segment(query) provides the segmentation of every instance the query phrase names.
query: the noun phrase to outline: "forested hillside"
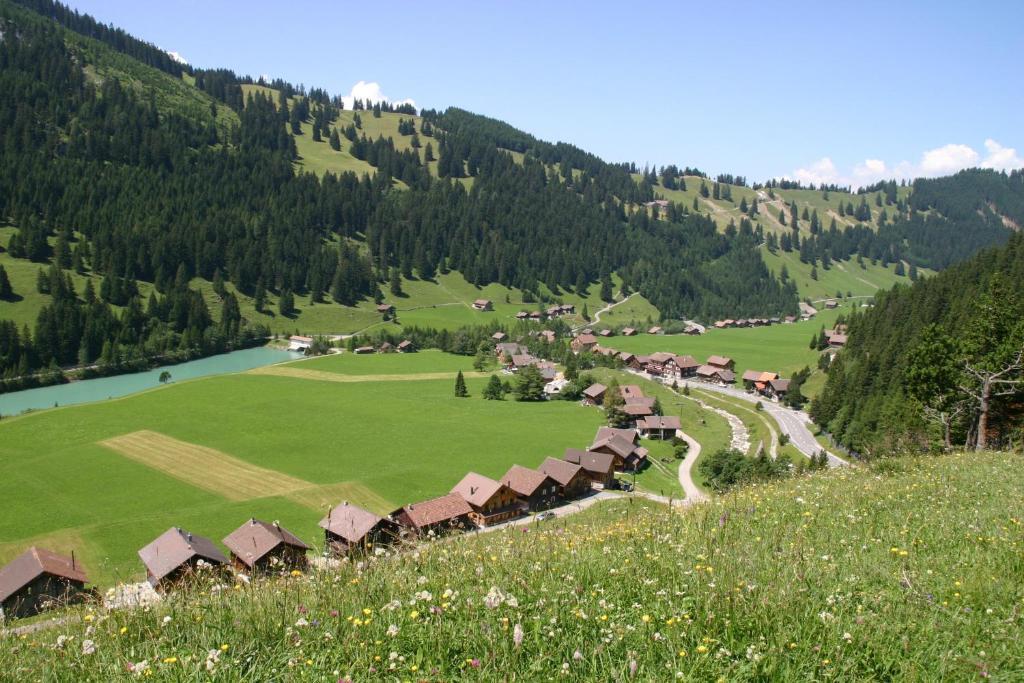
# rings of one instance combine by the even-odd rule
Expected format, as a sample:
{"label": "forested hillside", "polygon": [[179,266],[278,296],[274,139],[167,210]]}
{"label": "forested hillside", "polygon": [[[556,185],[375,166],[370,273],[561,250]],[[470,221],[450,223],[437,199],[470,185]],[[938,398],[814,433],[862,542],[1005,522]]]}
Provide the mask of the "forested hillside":
{"label": "forested hillside", "polygon": [[854,315],[849,322],[849,343],[829,367],[827,385],[811,407],[811,416],[842,443],[866,453],[897,448],[922,449],[938,446],[1004,447],[1024,441],[1024,236],[1013,235],[1006,246],[985,251],[911,287],[902,287],[877,295],[874,308]]}
{"label": "forested hillside", "polygon": [[[834,261],[858,256],[915,276],[916,266],[942,267],[982,245],[1003,240],[1020,216],[1020,174],[969,184],[986,195],[975,213],[925,198],[915,203],[895,183],[863,193],[857,206],[835,187],[840,221],[826,223],[826,206],[783,204],[784,193],[819,191],[780,185],[746,187],[746,179],[730,175],[705,183],[699,170],[670,167],[642,174],[633,164],[612,164],[569,144],[543,142],[502,122],[455,108],[438,111],[356,101],[353,111],[343,111],[341,97],[275,80],[268,84],[222,69],[201,69],[176,62],[158,48],[48,0],[0,0],[0,144],[0,235],[0,262],[18,270],[9,277],[0,270],[0,299],[31,308],[35,326],[6,325],[0,348],[0,375],[9,380],[47,368],[77,364],[112,369],[156,356],[189,357],[232,348],[267,335],[268,301],[275,301],[278,315],[301,326],[294,300],[335,311],[403,295],[403,287],[459,272],[471,286],[502,285],[529,302],[571,295],[581,301],[592,288],[610,301],[612,281],[644,295],[662,317],[699,319],[795,313],[797,284],[766,266],[760,250],[798,252],[803,263],[828,270]],[[672,196],[664,207],[653,203],[657,197],[682,192],[695,176],[702,182],[691,206]],[[40,271],[32,286],[28,267]]]}

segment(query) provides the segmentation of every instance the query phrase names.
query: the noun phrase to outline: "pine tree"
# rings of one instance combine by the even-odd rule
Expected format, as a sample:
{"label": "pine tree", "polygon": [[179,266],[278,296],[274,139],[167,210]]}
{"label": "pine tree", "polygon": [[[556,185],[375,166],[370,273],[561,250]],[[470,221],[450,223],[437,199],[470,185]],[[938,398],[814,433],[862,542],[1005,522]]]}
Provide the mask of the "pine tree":
{"label": "pine tree", "polygon": [[601,300],[609,303],[613,301],[613,295],[611,277],[605,274],[601,279],[600,292],[600,296]]}
{"label": "pine tree", "polygon": [[502,383],[496,374],[491,376],[482,394],[482,397],[487,400],[502,400],[504,397],[504,391]]}
{"label": "pine tree", "polygon": [[463,398],[469,396],[464,377],[461,369],[458,373],[455,381],[454,392],[455,397]]}
{"label": "pine tree", "polygon": [[584,303],[581,313],[581,317],[588,322],[590,321],[590,316],[587,303]]}
{"label": "pine tree", "polygon": [[278,303],[278,309],[280,314],[285,317],[291,317],[294,313],[294,296],[290,289],[284,288],[281,292]]}
{"label": "pine tree", "polygon": [[391,270],[389,288],[392,295],[397,296],[401,296],[403,293],[400,271],[394,267]]}
{"label": "pine tree", "polygon": [[332,128],[329,140],[329,144],[332,149],[336,151],[341,151],[341,146],[340,137],[336,128]]}
{"label": "pine tree", "polygon": [[5,300],[9,300],[13,298],[14,292],[4,266],[0,265],[0,299]]}
{"label": "pine tree", "polygon": [[[264,310],[266,299],[266,291],[262,280],[258,281],[254,295],[254,307],[257,312],[262,313]],[[104,281],[104,286],[106,283],[106,278]],[[101,295],[102,293],[102,286],[101,288]]]}

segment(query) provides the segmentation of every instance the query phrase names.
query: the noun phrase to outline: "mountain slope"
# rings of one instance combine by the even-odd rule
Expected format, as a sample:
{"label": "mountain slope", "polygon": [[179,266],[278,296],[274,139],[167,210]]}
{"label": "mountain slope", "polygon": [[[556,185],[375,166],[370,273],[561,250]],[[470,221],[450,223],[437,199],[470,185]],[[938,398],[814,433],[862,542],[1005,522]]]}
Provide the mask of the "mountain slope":
{"label": "mountain slope", "polygon": [[[212,591],[213,578],[201,578],[191,591],[149,609],[105,613],[78,607],[61,627],[22,639],[6,636],[0,648],[0,665],[16,679],[55,670],[82,681],[124,678],[127,664],[154,678],[240,680],[545,680],[963,680],[980,676],[1001,680],[1021,679],[1019,603],[1021,520],[1012,513],[1024,504],[1024,495],[1014,455],[987,454],[889,462],[885,469],[849,468],[749,489],[682,511],[636,499],[603,503],[567,519],[431,543],[300,576],[284,576]],[[85,638],[96,647],[90,655],[82,652]]]}

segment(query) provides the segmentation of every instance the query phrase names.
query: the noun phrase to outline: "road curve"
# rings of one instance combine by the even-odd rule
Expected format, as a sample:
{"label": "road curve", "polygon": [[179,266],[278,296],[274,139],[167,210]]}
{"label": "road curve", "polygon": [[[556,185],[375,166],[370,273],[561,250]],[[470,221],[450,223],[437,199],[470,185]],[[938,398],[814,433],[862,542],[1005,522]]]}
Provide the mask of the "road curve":
{"label": "road curve", "polygon": [[684,503],[690,505],[707,500],[707,496],[695,483],[692,477],[692,468],[701,453],[701,444],[681,430],[677,430],[676,435],[688,444],[688,450],[679,467],[678,475],[680,484],[684,491],[686,497]]}
{"label": "road curve", "polygon": [[[718,393],[755,404],[761,401],[765,412],[771,415],[779,425],[781,431],[789,437],[791,443],[806,456],[812,457],[818,454],[823,448],[817,441],[809,427],[812,423],[805,412],[793,410],[782,405],[747,393],[738,389],[698,381],[694,381],[693,386],[702,390]],[[847,461],[826,450],[829,467],[837,467],[849,465]],[[646,373],[633,372],[648,379],[654,379]]]}

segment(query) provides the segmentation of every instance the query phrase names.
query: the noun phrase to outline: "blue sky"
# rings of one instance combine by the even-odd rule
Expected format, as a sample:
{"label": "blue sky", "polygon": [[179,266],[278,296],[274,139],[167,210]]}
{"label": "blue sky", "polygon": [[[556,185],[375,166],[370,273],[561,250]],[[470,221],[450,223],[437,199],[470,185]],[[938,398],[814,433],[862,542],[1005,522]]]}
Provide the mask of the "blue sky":
{"label": "blue sky", "polygon": [[886,177],[944,174],[969,165],[1024,166],[1024,2],[707,2],[626,3],[622,2],[328,2],[296,4],[264,1],[182,0],[72,0],[72,6],[179,54],[196,66],[225,67],[256,76],[266,74],[345,95],[359,80],[378,84],[381,93],[395,100],[410,98],[420,107],[458,106],[496,117],[545,139],[569,141],[612,161],[696,166],[711,173],[729,172],[757,180],[777,176],[855,184]]}

